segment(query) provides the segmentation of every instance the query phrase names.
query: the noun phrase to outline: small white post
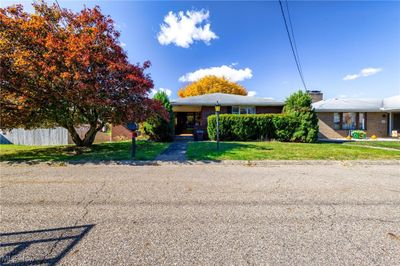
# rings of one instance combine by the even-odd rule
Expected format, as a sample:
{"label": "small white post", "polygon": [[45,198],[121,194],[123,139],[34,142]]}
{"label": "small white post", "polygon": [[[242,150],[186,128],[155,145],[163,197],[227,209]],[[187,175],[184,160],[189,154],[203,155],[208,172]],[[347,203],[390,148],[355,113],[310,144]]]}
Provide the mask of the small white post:
{"label": "small white post", "polygon": [[390,111],[389,116],[389,137],[393,136],[392,135],[392,114]]}

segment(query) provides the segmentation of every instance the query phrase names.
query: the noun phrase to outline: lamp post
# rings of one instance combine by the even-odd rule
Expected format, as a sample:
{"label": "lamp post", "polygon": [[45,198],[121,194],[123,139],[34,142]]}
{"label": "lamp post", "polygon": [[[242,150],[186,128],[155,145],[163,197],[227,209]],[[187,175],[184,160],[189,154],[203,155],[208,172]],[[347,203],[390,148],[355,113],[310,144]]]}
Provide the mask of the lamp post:
{"label": "lamp post", "polygon": [[219,119],[220,105],[218,101],[217,102],[215,106],[216,116],[216,129],[217,137],[216,135],[217,139],[216,139],[217,141],[217,151],[219,151]]}

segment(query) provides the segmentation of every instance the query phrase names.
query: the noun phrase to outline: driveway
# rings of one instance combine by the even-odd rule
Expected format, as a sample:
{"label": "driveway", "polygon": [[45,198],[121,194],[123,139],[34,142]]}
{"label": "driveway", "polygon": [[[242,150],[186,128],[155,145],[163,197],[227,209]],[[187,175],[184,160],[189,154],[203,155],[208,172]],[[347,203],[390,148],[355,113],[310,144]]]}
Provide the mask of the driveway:
{"label": "driveway", "polygon": [[24,263],[31,264],[43,262],[49,264],[58,263],[67,265],[159,264],[200,265],[219,264],[324,265],[363,264],[400,265],[400,178],[399,165],[352,166],[348,164],[334,163],[330,165],[273,165],[269,166],[199,165],[130,166],[114,165],[40,166],[9,166],[1,165],[1,192],[0,255],[2,264]]}

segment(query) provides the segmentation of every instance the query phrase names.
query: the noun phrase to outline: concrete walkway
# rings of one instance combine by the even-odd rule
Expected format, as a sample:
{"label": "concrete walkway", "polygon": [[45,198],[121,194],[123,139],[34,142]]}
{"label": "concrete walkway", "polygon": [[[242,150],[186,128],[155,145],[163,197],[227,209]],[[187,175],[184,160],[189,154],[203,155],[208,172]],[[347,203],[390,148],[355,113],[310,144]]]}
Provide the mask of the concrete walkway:
{"label": "concrete walkway", "polygon": [[187,148],[188,146],[188,142],[191,140],[188,138],[175,138],[174,142],[167,148],[164,152],[157,156],[155,160],[160,161],[185,161],[187,160],[186,155]]}

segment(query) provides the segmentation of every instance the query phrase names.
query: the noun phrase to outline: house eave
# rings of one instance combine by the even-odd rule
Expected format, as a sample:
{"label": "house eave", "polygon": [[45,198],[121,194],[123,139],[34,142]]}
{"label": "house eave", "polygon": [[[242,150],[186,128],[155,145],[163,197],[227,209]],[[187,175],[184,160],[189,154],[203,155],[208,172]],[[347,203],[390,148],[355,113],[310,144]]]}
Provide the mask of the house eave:
{"label": "house eave", "polygon": [[[284,103],[279,102],[265,103],[236,103],[238,102],[233,103],[227,102],[223,102],[225,103],[220,103],[220,106],[284,106]],[[211,106],[215,106],[215,104],[205,103],[179,103],[171,102],[171,105],[174,106],[206,106],[210,107]]]}
{"label": "house eave", "polygon": [[316,113],[329,112],[387,112],[387,110],[377,109],[314,109]]}

